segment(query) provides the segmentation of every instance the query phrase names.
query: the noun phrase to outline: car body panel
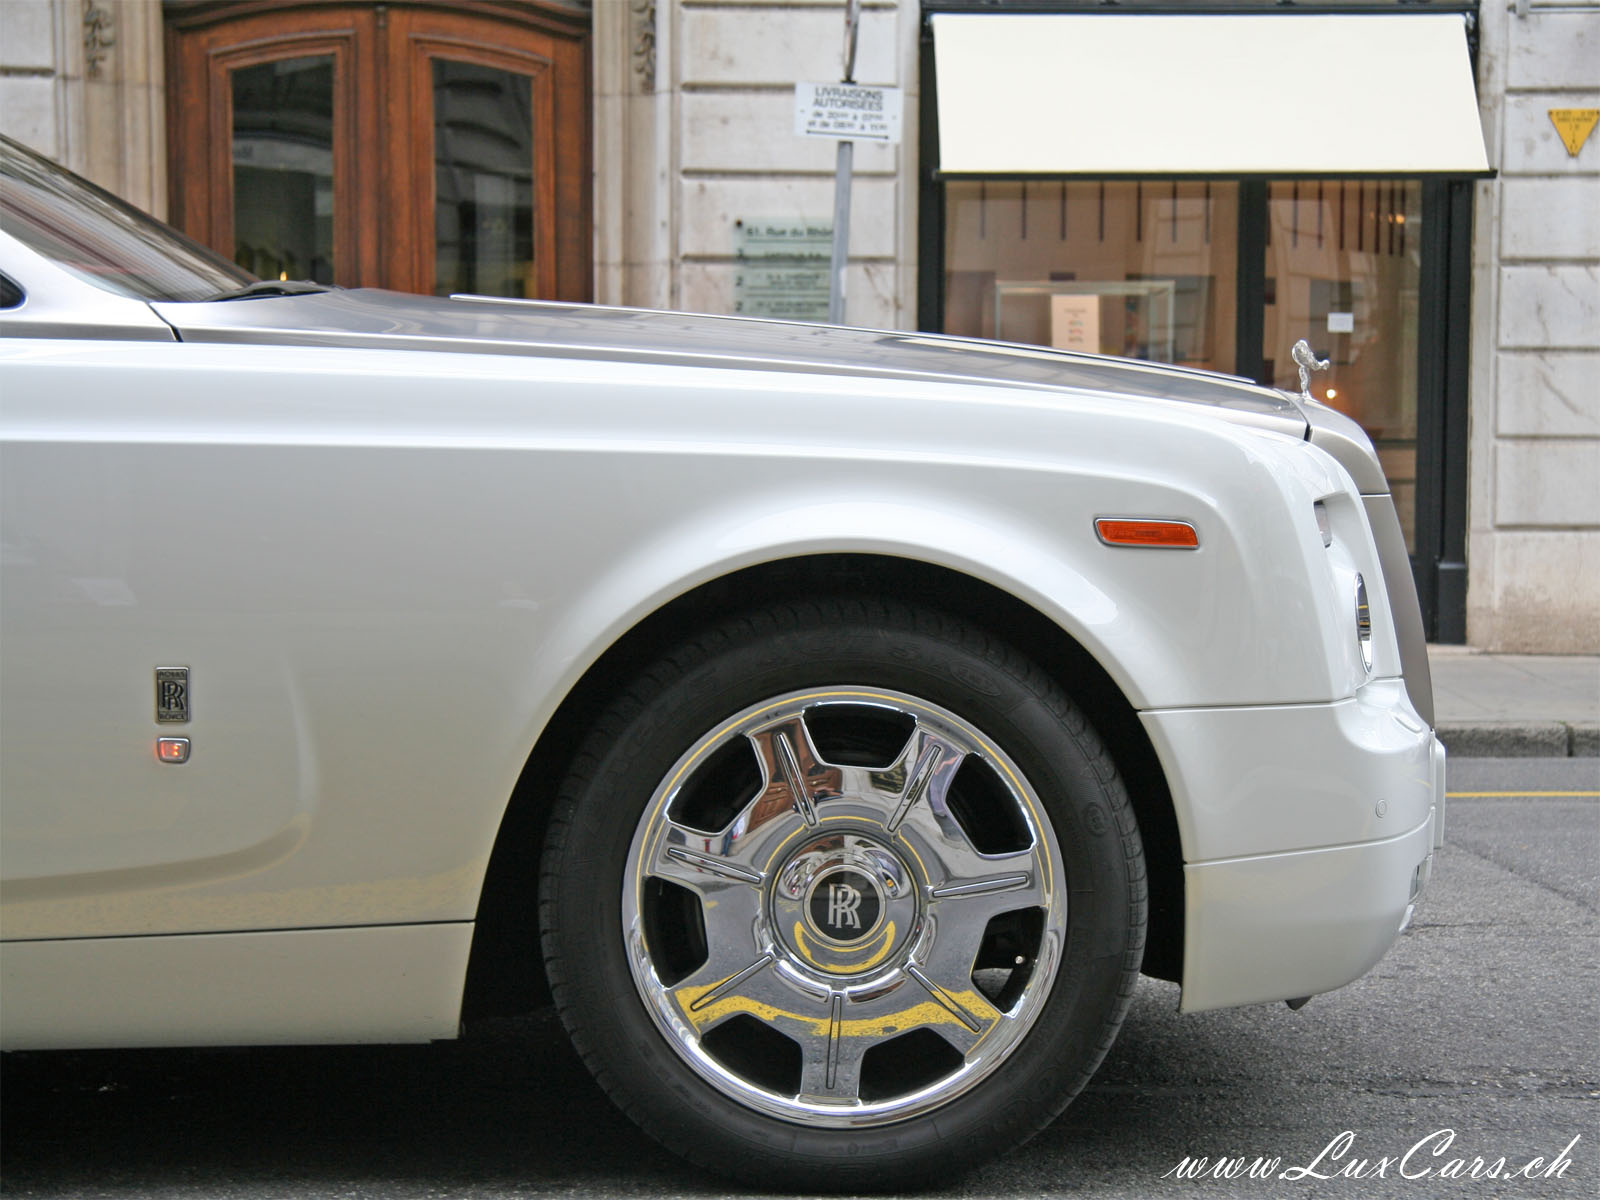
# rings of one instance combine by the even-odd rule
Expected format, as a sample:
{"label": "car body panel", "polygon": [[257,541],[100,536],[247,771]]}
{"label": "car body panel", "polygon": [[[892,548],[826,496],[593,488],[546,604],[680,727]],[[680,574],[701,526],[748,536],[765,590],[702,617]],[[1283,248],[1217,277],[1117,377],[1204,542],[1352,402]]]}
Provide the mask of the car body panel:
{"label": "car body panel", "polygon": [[[6,937],[100,936],[470,918],[501,811],[529,751],[560,698],[615,638],[676,595],[744,566],[814,553],[859,552],[917,558],[975,575],[1037,604],[1102,660],[1139,707],[1326,701],[1349,695],[1362,675],[1348,638],[1306,647],[1305,626],[1339,627],[1336,586],[1306,585],[1306,575],[1333,570],[1311,520],[1314,495],[1356,512],[1347,476],[1330,460],[1290,438],[1102,401],[1048,403],[1015,391],[791,374],[785,376],[403,351],[101,343],[89,350],[9,338],[3,481],[8,554],[5,603],[8,831],[4,847]],[[153,760],[152,671],[171,664],[192,670],[192,760],[179,768]],[[1157,555],[1101,545],[1092,533],[1095,515],[1182,516],[1202,530],[1200,551]],[[760,442],[727,440],[727,406],[770,409]],[[382,859],[350,851],[377,827],[387,830]],[[1299,496],[1289,504],[1259,505],[1262,488]],[[1193,645],[1182,657],[1163,648],[1175,632]]]}
{"label": "car body panel", "polygon": [[20,305],[3,311],[4,337],[79,339],[147,340],[171,343],[177,340],[174,329],[145,303],[110,293],[61,269],[0,229],[0,269],[26,283]]}
{"label": "car body panel", "polygon": [[1307,421],[1297,405],[1282,393],[1237,378],[1161,364],[1128,362],[1044,348],[905,332],[841,328],[730,317],[466,296],[441,300],[368,289],[273,297],[272,302],[158,303],[150,306],[188,341],[460,351],[675,366],[694,366],[902,380],[970,381],[986,387],[1138,396],[1164,405],[1191,404],[1227,413],[1229,419],[1304,436]]}
{"label": "car body panel", "polygon": [[1184,986],[1179,1008],[1186,1012],[1286,999],[1304,999],[1344,986],[1366,973],[1384,956],[1403,927],[1432,866],[1435,816],[1431,813],[1419,826],[1383,840],[1185,865],[1186,919]]}
{"label": "car body panel", "polygon": [[0,952],[0,991],[5,995],[5,1049],[24,1049],[385,1042],[406,1043],[452,1038],[458,1033],[462,981],[470,951],[472,924],[465,923],[154,937],[8,942]]}
{"label": "car body panel", "polygon": [[[1186,891],[1185,1008],[1304,995],[1354,979],[1399,930],[1443,818],[1443,755],[1433,734],[1414,592],[1395,575],[1405,548],[1369,442],[1336,414],[1246,381],[1169,367],[927,335],[563,305],[338,291],[178,303],[115,295],[0,232],[0,266],[25,297],[0,315],[0,792],[1,1045],[16,1047],[432,1038],[454,1033],[485,874],[520,776],[566,701],[613,648],[654,614],[741,570],[813,556],[861,555],[923,563],[962,575],[1028,606],[1094,659],[1142,723],[1172,797]],[[1187,522],[1199,536],[1193,550],[1114,546],[1096,536],[1098,518]],[[163,667],[188,669],[192,710],[175,725],[155,719],[155,673]],[[1357,577],[1369,582],[1371,663],[1357,644]],[[161,735],[188,738],[186,763],[156,760]]]}
{"label": "car body panel", "polygon": [[1375,540],[1389,609],[1401,658],[1401,670],[1412,706],[1430,728],[1436,724],[1430,665],[1427,652],[1427,641],[1410,556],[1393,498],[1387,491],[1377,494],[1363,493],[1363,503],[1369,528]]}
{"label": "car body panel", "polygon": [[1179,817],[1186,861],[1193,863],[1383,840],[1422,824],[1434,802],[1431,755],[1432,733],[1410,707],[1400,680],[1380,680],[1361,688],[1354,697],[1331,704],[1264,706],[1147,711],[1140,716],[1164,765]]}

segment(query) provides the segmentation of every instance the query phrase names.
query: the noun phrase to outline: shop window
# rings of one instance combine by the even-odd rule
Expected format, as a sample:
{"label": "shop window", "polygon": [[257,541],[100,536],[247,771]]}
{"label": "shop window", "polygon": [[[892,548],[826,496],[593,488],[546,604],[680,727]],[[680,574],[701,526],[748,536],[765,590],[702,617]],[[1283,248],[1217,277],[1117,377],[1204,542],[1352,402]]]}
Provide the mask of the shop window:
{"label": "shop window", "polygon": [[1314,395],[1356,419],[1374,440],[1392,489],[1409,548],[1415,550],[1418,413],[1418,325],[1422,246],[1422,184],[1417,180],[1277,181],[1270,185],[1267,213],[1262,380],[1298,391],[1298,371],[1283,349],[1302,337],[1332,366],[1315,377]]}
{"label": "shop window", "polygon": [[[1223,181],[1151,179],[1067,181],[952,180],[945,183],[944,331],[1233,372],[1260,364],[1259,380],[1298,391],[1298,373],[1287,352],[1303,336],[1333,369],[1316,377],[1316,397],[1355,417],[1373,438],[1392,484],[1408,544],[1415,550],[1422,185],[1417,180],[1277,181],[1265,185]],[[1240,313],[1244,307],[1246,332],[1259,329],[1260,342],[1240,359]],[[1241,192],[1248,187],[1266,198],[1247,208],[1241,229]],[[1240,272],[1241,257],[1264,252],[1260,271]],[[1241,292],[1241,277],[1260,282]]]}
{"label": "shop window", "polygon": [[954,182],[947,183],[945,331],[1224,370],[1234,370],[1238,247],[1238,184],[1152,180],[1148,181]]}

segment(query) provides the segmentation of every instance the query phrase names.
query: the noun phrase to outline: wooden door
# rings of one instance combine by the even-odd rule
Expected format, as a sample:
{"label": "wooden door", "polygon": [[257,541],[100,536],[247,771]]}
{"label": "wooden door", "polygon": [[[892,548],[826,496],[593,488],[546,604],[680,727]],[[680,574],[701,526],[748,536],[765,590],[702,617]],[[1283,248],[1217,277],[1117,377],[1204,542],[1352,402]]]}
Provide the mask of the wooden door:
{"label": "wooden door", "polygon": [[303,0],[225,0],[219,3],[167,3],[172,222],[260,275],[444,294],[452,292],[580,300],[592,296],[587,15],[569,4],[461,0],[450,3],[307,3]]}

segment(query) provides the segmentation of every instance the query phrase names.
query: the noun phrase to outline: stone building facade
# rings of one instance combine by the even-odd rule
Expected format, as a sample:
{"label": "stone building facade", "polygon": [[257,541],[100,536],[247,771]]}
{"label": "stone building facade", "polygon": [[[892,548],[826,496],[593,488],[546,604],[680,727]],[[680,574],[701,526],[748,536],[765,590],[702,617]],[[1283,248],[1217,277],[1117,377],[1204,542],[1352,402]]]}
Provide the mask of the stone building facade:
{"label": "stone building facade", "polygon": [[[604,302],[734,313],[740,223],[765,219],[793,223],[832,221],[835,168],[834,143],[793,135],[793,85],[841,78],[844,40],[843,5],[764,0],[601,0],[595,5],[598,298]],[[905,89],[906,126],[899,146],[861,144],[855,151],[847,316],[850,323],[889,328],[914,327],[916,284],[916,85],[919,26],[917,4],[868,0],[862,10],[855,77],[861,83],[892,85]]]}
{"label": "stone building facade", "polygon": [[1485,649],[1593,653],[1600,645],[1600,143],[1599,129],[1572,155],[1559,135],[1550,111],[1600,109],[1600,3],[1535,3],[1483,5],[1479,86],[1485,133],[1498,178],[1479,184],[1475,239],[1472,341],[1468,641]]}
{"label": "stone building facade", "polygon": [[[1457,447],[1444,446],[1447,472],[1464,493],[1465,619],[1443,622],[1442,637],[1492,651],[1558,652],[1600,651],[1600,131],[1571,153],[1550,111],[1600,109],[1600,0],[1487,0],[1464,7],[1474,41],[1478,105],[1492,177],[1472,185],[1470,320],[1452,336],[1466,337],[1466,409]],[[588,24],[592,298],[601,302],[715,312],[739,312],[748,292],[748,230],[761,223],[798,228],[832,221],[834,145],[794,135],[792,86],[841,76],[844,4],[816,0],[550,0],[544,6]],[[0,5],[0,128],[160,216],[170,212],[168,40],[173,23],[207,7],[192,0],[5,0]],[[926,320],[919,298],[920,211],[928,191],[919,125],[927,12],[914,0],[865,0],[859,32],[856,80],[903,89],[905,122],[899,145],[860,144],[855,155],[847,316],[852,324],[908,329]],[[1380,12],[1386,0],[1298,5],[1298,9]],[[510,12],[518,0],[485,0],[480,9]]]}
{"label": "stone building facade", "polygon": [[157,216],[165,216],[167,183],[162,15],[159,4],[141,0],[99,0],[94,4],[69,0],[8,0],[0,5],[0,130]]}

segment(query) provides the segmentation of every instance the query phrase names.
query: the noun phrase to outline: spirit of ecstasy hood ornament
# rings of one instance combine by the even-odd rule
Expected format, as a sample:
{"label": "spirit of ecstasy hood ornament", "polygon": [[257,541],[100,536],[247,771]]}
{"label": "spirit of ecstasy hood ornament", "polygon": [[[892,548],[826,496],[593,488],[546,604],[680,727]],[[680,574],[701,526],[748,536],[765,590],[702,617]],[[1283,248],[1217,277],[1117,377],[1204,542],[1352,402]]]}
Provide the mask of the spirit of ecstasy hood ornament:
{"label": "spirit of ecstasy hood ornament", "polygon": [[1292,347],[1291,356],[1299,369],[1299,381],[1302,400],[1312,400],[1309,390],[1311,372],[1327,370],[1331,363],[1326,359],[1317,359],[1307,340],[1301,338]]}

